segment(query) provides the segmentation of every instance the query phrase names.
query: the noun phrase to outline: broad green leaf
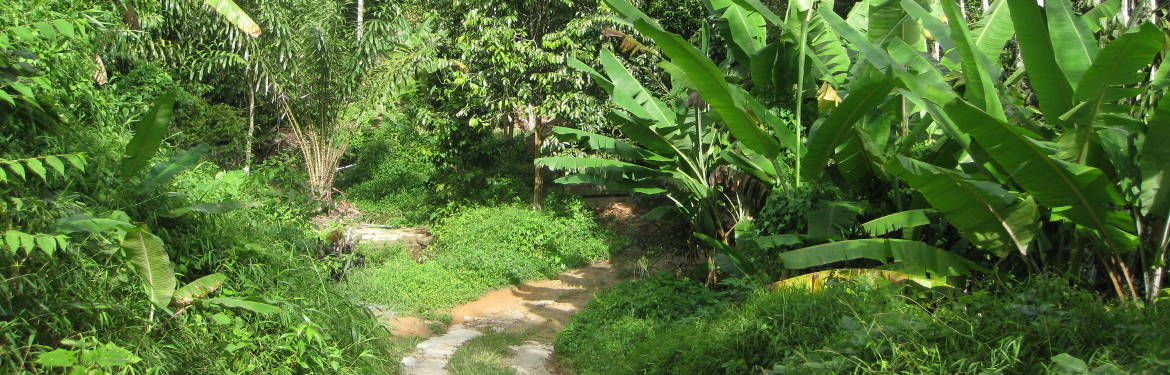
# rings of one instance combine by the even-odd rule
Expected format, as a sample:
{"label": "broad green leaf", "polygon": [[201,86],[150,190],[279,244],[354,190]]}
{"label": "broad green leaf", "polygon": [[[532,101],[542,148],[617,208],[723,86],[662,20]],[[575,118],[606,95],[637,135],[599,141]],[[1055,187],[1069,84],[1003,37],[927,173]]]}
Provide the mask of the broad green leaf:
{"label": "broad green leaf", "polygon": [[898,282],[908,280],[927,287],[950,286],[940,280],[930,279],[908,273],[885,269],[846,268],[844,269],[824,270],[788,278],[774,284],[776,286],[782,288],[795,288],[816,291],[822,290],[827,283],[835,279],[862,280],[884,280],[890,282]]}
{"label": "broad green leaf", "polygon": [[47,164],[61,176],[64,177],[65,175],[65,168],[64,164],[61,160],[54,156],[47,156],[44,158],[45,164]]}
{"label": "broad green leaf", "polygon": [[669,157],[682,156],[681,151],[674,146],[671,141],[667,139],[648,124],[649,121],[638,118],[631,118],[615,110],[606,115],[611,122],[617,124],[622,134],[626,137],[656,154]]}
{"label": "broad green leaf", "polygon": [[983,16],[976,24],[973,30],[972,39],[977,49],[987,57],[991,62],[995,63],[999,61],[999,56],[1006,51],[1004,47],[1008,40],[1010,40],[1015,32],[1015,28],[1011,20],[1010,9],[1007,4],[1007,0],[994,0]]}
{"label": "broad green leaf", "polygon": [[1119,13],[1121,0],[1108,0],[1101,3],[1081,16],[1082,20],[1091,33],[1095,33],[1101,31],[1102,27],[1101,19],[1109,17],[1116,17]]}
{"label": "broad green leaf", "polygon": [[30,171],[44,180],[42,181],[47,181],[46,179],[47,175],[46,170],[42,163],[40,159],[34,158],[23,160],[29,171]]}
{"label": "broad green leaf", "polygon": [[877,218],[861,224],[862,228],[871,236],[881,236],[896,231],[930,224],[930,218],[926,215],[937,212],[932,209],[917,209],[898,212]]}
{"label": "broad green leaf", "polygon": [[205,144],[201,144],[171,158],[170,160],[156,164],[153,166],[138,187],[138,191],[142,193],[150,192],[155,190],[169,182],[176,176],[198,163],[203,155],[211,149]]}
{"label": "broad green leaf", "polygon": [[203,298],[221,287],[226,279],[226,275],[219,273],[215,273],[200,278],[191,282],[176,290],[173,295],[174,303],[178,305],[184,305],[192,303],[196,299]]}
{"label": "broad green leaf", "polygon": [[829,202],[825,206],[809,212],[806,216],[807,224],[807,237],[817,239],[829,239],[834,240],[843,238],[842,232],[846,229],[855,225],[857,216],[863,212],[863,208],[851,202]]}
{"label": "broad green leaf", "polygon": [[1046,21],[1041,9],[1035,0],[1005,0],[1009,6],[1011,19],[1016,31],[1017,39],[1029,82],[1032,86],[1046,121],[1053,124],[1065,124],[1058,118],[1072,108],[1073,89],[1057,63]]}
{"label": "broad green leaf", "polygon": [[968,274],[972,271],[988,272],[987,269],[957,255],[921,242],[895,239],[862,239],[835,242],[789,251],[778,256],[786,269],[801,269],[825,265],[838,262],[863,258],[886,262],[895,262],[922,269],[933,276],[958,276]]}
{"label": "broad green leaf", "polygon": [[901,0],[880,0],[870,4],[868,18],[869,22],[867,32],[869,41],[879,46],[883,46],[894,39],[902,40],[911,46],[921,50],[925,50],[924,38],[921,25],[916,22],[911,15],[903,9]]}
{"label": "broad green leaf", "polygon": [[236,210],[247,206],[242,203],[234,201],[223,201],[225,202],[205,203],[197,204],[172,210],[162,216],[171,217],[178,217],[190,212],[199,212],[209,214],[220,214]]}
{"label": "broad green leaf", "polygon": [[85,164],[82,154],[66,154],[64,156],[69,163],[74,167],[80,171],[84,172],[84,168]]}
{"label": "broad green leaf", "polygon": [[870,62],[873,66],[880,70],[884,70],[895,65],[884,50],[868,40],[863,34],[849,25],[832,11],[831,7],[818,7],[817,11],[823,20],[835,31],[837,35],[851,43],[854,48],[860,51],[864,58]]}
{"label": "broad green leaf", "polygon": [[59,348],[52,351],[39,353],[34,363],[47,367],[67,367],[76,365],[78,362],[76,351]]}
{"label": "broad green leaf", "polygon": [[599,58],[614,87],[611,93],[611,101],[638,117],[654,121],[660,124],[675,125],[675,113],[664,103],[658,99],[633,76],[608,49],[602,49]]}
{"label": "broad green leaf", "polygon": [[612,94],[614,88],[614,84],[610,80],[594,69],[586,64],[571,56],[568,56],[566,60],[568,66],[578,70],[587,74],[592,78],[595,84],[596,84],[608,93]]}
{"label": "broad green leaf", "polygon": [[105,232],[117,228],[124,230],[134,229],[134,225],[125,221],[108,218],[99,218],[84,214],[80,214],[62,218],[55,223],[57,229],[62,232],[69,233],[79,232],[98,233]]}
{"label": "broad green leaf", "polygon": [[827,163],[837,146],[844,142],[851,134],[853,124],[887,98],[894,85],[886,79],[866,83],[851,92],[837,108],[830,112],[826,120],[813,128],[809,137],[807,151],[804,156],[802,173],[804,178],[811,180],[818,180],[821,176]]}
{"label": "broad green leaf", "polygon": [[770,282],[768,275],[758,268],[754,262],[735,247],[728,246],[711,237],[701,233],[693,233],[693,235],[709,245],[720,253],[727,255],[738,269],[744,274],[752,276],[757,282],[762,284]]}
{"label": "broad green leaf", "polygon": [[251,19],[249,15],[245,12],[232,0],[204,0],[204,3],[219,13],[227,20],[245,33],[253,37],[258,37],[261,33],[261,28]]}
{"label": "broad green leaf", "polygon": [[95,364],[102,367],[123,367],[132,365],[142,360],[133,353],[126,349],[112,343],[106,343],[91,349],[84,350],[81,355],[82,362],[90,364]]}
{"label": "broad green leaf", "polygon": [[55,20],[51,22],[56,29],[56,30],[67,37],[72,38],[75,34],[75,30],[73,24],[68,21],[60,19]]}
{"label": "broad green leaf", "polygon": [[1108,93],[1108,89],[1115,86],[1137,84],[1142,78],[1137,71],[1149,66],[1164,44],[1165,34],[1156,27],[1150,24],[1144,24],[1134,32],[1127,33],[1110,43],[1101,50],[1097,58],[1085,73],[1081,82],[1076,87],[1075,100],[1087,102],[1092,106],[1099,107],[1104,103]]}
{"label": "broad green leaf", "polygon": [[593,175],[583,174],[573,174],[556,179],[555,182],[561,184],[591,184],[605,187],[613,190],[635,192],[645,194],[656,194],[668,192],[662,188],[651,182],[645,181],[639,181],[618,177],[607,178]]}
{"label": "broad green leaf", "polygon": [[18,231],[9,229],[5,232],[4,236],[5,242],[8,248],[10,253],[17,254],[21,246],[21,236],[25,234]]}
{"label": "broad green leaf", "polygon": [[1097,42],[1081,19],[1073,12],[1071,0],[1046,0],[1045,7],[1049,30],[1056,59],[1071,86],[1076,87],[1097,54]]}
{"label": "broad green leaf", "polygon": [[232,308],[239,308],[261,314],[271,314],[278,313],[282,311],[279,307],[270,304],[243,299],[224,297],[218,297],[207,299],[206,302]]}
{"label": "broad green leaf", "polygon": [[1165,95],[1158,103],[1145,135],[1144,145],[1139,156],[1142,180],[1141,185],[1141,207],[1143,216],[1153,214],[1163,218],[1170,218],[1170,146],[1170,113],[1170,95]]}
{"label": "broad green leaf", "polygon": [[151,109],[135,126],[135,134],[126,146],[125,154],[126,158],[122,161],[121,169],[123,177],[128,177],[145,167],[161,145],[167,129],[173,118],[173,111],[175,96],[175,92],[167,92],[157,99]]}
{"label": "broad green leaf", "polygon": [[761,48],[766,42],[767,36],[765,28],[766,24],[762,15],[758,13],[749,11],[743,7],[735,4],[729,4],[724,11],[723,16],[727,21],[731,32],[732,41],[748,55],[753,54]]}
{"label": "broad green leaf", "polygon": [[57,243],[55,238],[51,236],[45,235],[38,235],[34,237],[38,248],[42,251],[48,255],[52,256],[57,249]]}
{"label": "broad green leaf", "polygon": [[685,73],[707,104],[718,113],[732,134],[743,145],[766,156],[775,157],[780,154],[780,147],[776,140],[767,134],[751,116],[744,109],[741,100],[725,79],[721,70],[712,62],[680,36],[663,30],[658,24],[647,20],[642,12],[622,12],[633,7],[625,0],[605,0],[607,4],[632,23],[639,32],[655,40],[665,55]]}
{"label": "broad green leaf", "polygon": [[639,165],[621,161],[609,159],[585,157],[545,157],[534,160],[535,164],[554,170],[572,171],[577,172],[583,171],[603,177],[654,177],[661,176],[662,172]]}
{"label": "broad green leaf", "polygon": [[942,7],[948,19],[952,37],[961,60],[962,71],[966,88],[965,97],[971,102],[979,106],[999,120],[1007,120],[996,88],[992,73],[993,69],[986,56],[976,50],[971,36],[957,3],[949,1],[941,1]]}
{"label": "broad green leaf", "polygon": [[975,180],[964,174],[904,157],[898,157],[887,162],[887,169],[921,194],[953,226],[978,247],[1002,257],[1017,251],[1022,254],[1026,254],[1030,243],[1039,229],[1039,212],[1035,203],[1003,188],[997,183]]}
{"label": "broad green leaf", "polygon": [[23,248],[26,254],[31,254],[35,249],[37,245],[34,235],[23,233],[18,233],[17,237],[19,240],[21,248]]}
{"label": "broad green leaf", "polygon": [[946,111],[959,127],[974,138],[1000,166],[1009,167],[1006,171],[1014,181],[1026,191],[1032,194],[1039,203],[1054,209],[1060,209],[1059,215],[1099,233],[1114,251],[1121,252],[1132,250],[1137,246],[1134,223],[1126,213],[1115,208],[1123,206],[1124,202],[1112,184],[1100,170],[1088,166],[1064,162],[1052,157],[1052,152],[1024,134],[1022,129],[994,119],[968,103],[958,100],[946,106]]}
{"label": "broad green leaf", "polygon": [[165,310],[171,299],[176,286],[176,281],[170,260],[161,239],[148,231],[145,224],[127,231],[121,243],[121,247],[126,250],[130,264],[137,270],[141,278],[143,288],[150,302]]}

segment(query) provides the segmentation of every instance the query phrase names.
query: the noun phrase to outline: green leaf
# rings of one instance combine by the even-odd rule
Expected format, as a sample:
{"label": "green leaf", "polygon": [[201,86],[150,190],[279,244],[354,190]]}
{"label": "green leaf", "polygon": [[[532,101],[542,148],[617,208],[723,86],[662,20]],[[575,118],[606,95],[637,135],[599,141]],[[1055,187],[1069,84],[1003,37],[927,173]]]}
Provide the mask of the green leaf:
{"label": "green leaf", "polygon": [[72,38],[75,34],[75,30],[73,24],[68,21],[60,19],[55,20],[51,22],[56,29],[56,30],[67,37]]}
{"label": "green leaf", "polygon": [[732,134],[744,146],[769,157],[777,157],[781,149],[777,141],[766,133],[759,125],[745,110],[741,101],[743,93],[732,90],[731,86],[725,79],[721,70],[712,62],[680,36],[663,30],[657,23],[648,21],[644,14],[639,11],[633,12],[628,11],[632,6],[625,0],[604,0],[607,4],[633,24],[638,31],[654,40],[665,55],[685,73],[707,104],[718,113]]}
{"label": "green leaf", "polygon": [[613,190],[635,192],[645,194],[655,194],[664,193],[669,191],[647,181],[639,181],[617,177],[608,178],[585,174],[573,174],[556,179],[555,182],[559,184],[591,184],[605,187]]}
{"label": "green leaf", "polygon": [[223,297],[209,298],[205,301],[208,303],[216,304],[232,308],[239,308],[261,314],[269,314],[278,313],[282,311],[279,307],[265,303],[235,298]]}
{"label": "green leaf", "polygon": [[998,57],[1006,51],[1004,46],[1012,37],[1015,32],[1015,27],[1011,20],[1010,9],[1007,5],[1007,0],[994,0],[981,19],[977,22],[972,35],[973,42],[977,49],[993,63],[1000,61]]}
{"label": "green leaf", "polygon": [[635,78],[608,49],[602,49],[599,58],[614,87],[609,100],[638,117],[648,119],[667,126],[675,125],[675,113],[664,103],[658,99]]}
{"label": "green leaf", "polygon": [[88,363],[95,364],[102,367],[123,367],[131,365],[142,360],[133,353],[126,349],[112,343],[107,343],[94,348],[83,351],[81,357],[83,362]]}
{"label": "green leaf", "polygon": [[12,229],[6,231],[4,235],[5,241],[10,253],[15,255],[19,250],[21,246],[21,236],[28,236],[21,232]]}
{"label": "green leaf", "polygon": [[887,163],[887,169],[921,194],[953,226],[978,247],[1002,257],[1016,251],[1026,255],[1029,244],[1038,232],[1040,223],[1038,209],[1034,202],[1002,188],[998,183],[974,180],[962,173],[941,168],[909,158],[899,157]]}
{"label": "green leaf", "polygon": [[36,175],[40,177],[43,181],[47,181],[46,176],[46,170],[42,163],[40,159],[34,158],[23,160],[28,169]]}
{"label": "green leaf", "polygon": [[806,217],[807,221],[807,236],[811,238],[820,239],[842,239],[844,230],[856,224],[856,219],[863,211],[862,207],[849,202],[830,202],[822,207],[808,213]]}
{"label": "green leaf", "polygon": [[1126,213],[1114,208],[1123,206],[1124,202],[1112,184],[1100,170],[1087,166],[1064,162],[1052,157],[1052,152],[1024,134],[1022,129],[994,119],[978,109],[960,99],[946,106],[946,110],[956,124],[978,142],[999,165],[1010,166],[1006,171],[1014,181],[1026,191],[1032,194],[1039,203],[1054,209],[1062,209],[1059,214],[1073,222],[1097,231],[1116,252],[1133,250],[1137,245],[1134,223]]}
{"label": "green leaf", "polygon": [[64,164],[61,160],[54,156],[46,156],[44,159],[46,164],[47,164],[61,176],[64,177],[65,175],[65,168]]}
{"label": "green leaf", "polygon": [[831,7],[818,7],[817,11],[823,20],[835,31],[837,35],[851,43],[853,47],[860,51],[865,59],[869,61],[873,66],[880,70],[884,70],[895,65],[886,52],[880,47],[871,42],[863,35],[834,13]]}
{"label": "green leaf", "polygon": [[261,28],[251,19],[249,15],[245,12],[232,0],[204,0],[204,3],[219,13],[227,20],[245,33],[253,37],[258,37],[261,33]]}
{"label": "green leaf", "polygon": [[589,75],[593,79],[595,84],[596,84],[611,95],[614,89],[614,84],[607,78],[588,65],[569,55],[566,60],[568,66],[583,72]]}
{"label": "green leaf", "polygon": [[160,308],[166,309],[173,295],[176,285],[176,281],[170,260],[161,239],[149,232],[145,224],[127,231],[121,243],[121,247],[127,251],[128,260],[141,276],[142,285],[149,301]]}
{"label": "green leaf", "polygon": [[220,214],[232,211],[246,207],[246,205],[242,203],[233,201],[224,201],[226,202],[205,203],[197,204],[173,210],[163,216],[172,217],[177,217],[185,214],[189,212],[199,212],[209,214]]}
{"label": "green leaf", "polygon": [[153,191],[169,182],[176,176],[198,163],[203,155],[209,151],[209,146],[205,144],[201,144],[173,157],[168,161],[159,163],[154,165],[143,180],[138,187],[139,192],[144,193]]}
{"label": "green leaf", "polygon": [[1108,0],[1101,3],[1081,16],[1082,20],[1091,33],[1095,33],[1101,31],[1102,27],[1101,19],[1118,15],[1120,8],[1120,0]]}
{"label": "green leaf", "polygon": [[105,232],[117,228],[124,230],[134,229],[134,225],[125,221],[109,218],[99,218],[84,214],[79,214],[59,219],[55,224],[57,229],[62,232],[69,233],[79,232],[98,233]]}
{"label": "green leaf", "polygon": [[989,272],[987,269],[960,256],[918,241],[891,239],[862,239],[835,242],[789,251],[778,256],[786,269],[801,269],[825,265],[838,262],[862,258],[886,262],[895,262],[922,269],[933,276],[958,276],[968,274],[972,271]]}
{"label": "green leaf", "polygon": [[886,99],[894,85],[888,80],[882,79],[872,82],[865,83],[850,93],[837,108],[830,112],[827,119],[812,129],[808,142],[807,151],[804,156],[802,173],[804,178],[811,180],[818,180],[823,173],[824,168],[837,146],[844,142],[851,134],[852,125]]}
{"label": "green leaf", "polygon": [[84,172],[84,168],[85,164],[82,154],[67,154],[63,156],[67,159],[72,166],[81,171]]}
{"label": "green leaf", "polygon": [[1129,85],[1139,83],[1143,77],[1137,71],[1149,66],[1162,47],[1166,35],[1156,27],[1150,24],[1144,24],[1134,32],[1127,33],[1110,43],[1101,50],[1097,58],[1084,74],[1080,84],[1076,86],[1075,100],[1088,102],[1091,107],[1091,120],[1099,112],[1101,105],[1105,103],[1109,88],[1122,85]]}
{"label": "green leaf", "polygon": [[867,32],[869,40],[876,45],[882,46],[895,39],[902,40],[916,49],[923,50],[925,47],[922,27],[903,9],[901,0],[884,0],[870,4],[868,18],[869,22]]}
{"label": "green leaf", "polygon": [[59,348],[52,351],[39,353],[34,363],[47,367],[67,367],[76,365],[78,363],[76,351]]}
{"label": "green leaf", "polygon": [[937,212],[932,209],[917,209],[898,212],[877,218],[861,224],[862,228],[871,236],[881,236],[896,231],[930,224],[930,219],[926,214]]}
{"label": "green leaf", "polygon": [[1046,13],[1050,35],[1057,63],[1061,68],[1071,86],[1076,87],[1097,54],[1097,42],[1081,19],[1073,12],[1071,0],[1046,0]]}
{"label": "green leaf", "polygon": [[42,251],[48,255],[52,256],[57,249],[57,242],[55,238],[51,236],[45,235],[38,235],[34,237],[38,248]]}
{"label": "green leaf", "polygon": [[1032,86],[1046,121],[1053,124],[1065,124],[1058,118],[1073,107],[1073,89],[1057,63],[1046,21],[1041,9],[1035,0],[1006,0],[1010,10],[1010,16],[1016,29],[1016,34],[1028,79]]}
{"label": "green leaf", "polygon": [[979,106],[996,118],[1002,120],[1007,120],[992,75],[992,67],[986,56],[975,49],[970,33],[966,26],[966,22],[956,2],[948,1],[941,1],[942,7],[948,19],[951,30],[951,35],[959,54],[966,88],[965,97],[971,102]]}
{"label": "green leaf", "polygon": [[662,172],[632,163],[609,159],[584,157],[547,157],[535,159],[534,164],[554,170],[581,172],[606,178],[617,177],[632,177],[649,178],[663,176]]}
{"label": "green leaf", "polygon": [[1139,156],[1142,180],[1140,197],[1142,214],[1147,215],[1153,214],[1163,218],[1170,218],[1170,146],[1170,115],[1170,95],[1165,95],[1158,103],[1145,135],[1144,145]]}
{"label": "green leaf", "polygon": [[189,304],[196,299],[203,298],[221,287],[227,277],[220,273],[215,273],[200,278],[185,285],[174,292],[173,297],[174,302],[179,305]]}
{"label": "green leaf", "polygon": [[26,175],[25,170],[22,164],[18,161],[8,161],[7,164],[8,168],[15,174],[19,176],[22,180],[26,179]]}
{"label": "green leaf", "polygon": [[135,126],[135,134],[126,146],[125,154],[126,158],[122,161],[121,169],[123,177],[128,177],[145,167],[161,145],[165,134],[173,118],[173,111],[175,96],[175,92],[167,92],[157,99],[151,109]]}

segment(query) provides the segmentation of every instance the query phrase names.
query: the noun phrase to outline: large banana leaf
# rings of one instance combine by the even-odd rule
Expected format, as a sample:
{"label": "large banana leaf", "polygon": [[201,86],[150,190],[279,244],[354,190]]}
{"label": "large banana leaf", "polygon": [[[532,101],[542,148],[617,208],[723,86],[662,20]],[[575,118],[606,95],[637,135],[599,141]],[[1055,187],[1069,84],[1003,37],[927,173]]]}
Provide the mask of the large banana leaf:
{"label": "large banana leaf", "polygon": [[1016,34],[1028,79],[1036,95],[1041,110],[1047,122],[1055,124],[1063,124],[1059,117],[1073,107],[1073,90],[1056,61],[1046,21],[1041,9],[1035,0],[1006,0],[1010,10],[1010,15],[1016,30]]}
{"label": "large banana leaf", "polygon": [[191,303],[196,299],[203,298],[218,289],[223,284],[226,279],[225,275],[221,273],[214,273],[200,278],[177,289],[173,295],[175,305],[187,305]]}
{"label": "large banana leaf", "polygon": [[787,269],[801,269],[861,258],[889,262],[894,262],[921,269],[934,276],[956,276],[968,274],[972,271],[989,272],[987,269],[957,255],[921,242],[895,239],[862,239],[842,241],[813,246],[782,253],[778,256]]}
{"label": "large banana leaf", "polygon": [[245,12],[232,0],[204,0],[204,3],[219,13],[227,20],[245,33],[253,37],[258,37],[262,32],[260,27],[251,19],[249,15]]}
{"label": "large banana leaf", "polygon": [[1103,2],[1102,2],[1095,7],[1083,14],[1081,17],[1090,32],[1095,33],[1102,30],[1101,19],[1108,17],[1114,17],[1119,14],[1121,0],[1108,0]]}
{"label": "large banana leaf", "polygon": [[960,99],[946,106],[946,110],[956,125],[987,150],[987,154],[1001,165],[1008,167],[1006,171],[1014,181],[1026,191],[1034,196],[1038,202],[1053,209],[1055,213],[1075,223],[1098,232],[1115,251],[1127,251],[1135,249],[1137,243],[1133,221],[1124,211],[1118,210],[1124,203],[1116,189],[1100,170],[1083,165],[1064,162],[1052,157],[1052,151],[1024,134],[1022,129],[994,119],[974,106]]}
{"label": "large banana leaf", "polygon": [[611,101],[636,116],[655,121],[660,124],[675,125],[675,113],[664,103],[655,97],[649,90],[645,89],[637,79],[625,68],[611,51],[607,49],[602,49],[599,58],[607,75],[609,76],[614,88],[611,94]]}
{"label": "large banana leaf", "polygon": [[1045,7],[1049,30],[1056,59],[1071,86],[1076,87],[1097,54],[1097,42],[1084,23],[1082,19],[1073,12],[1071,0],[1047,0]]}
{"label": "large banana leaf", "polygon": [[893,270],[879,269],[848,268],[819,271],[785,279],[772,284],[779,288],[794,288],[808,290],[814,292],[822,290],[827,281],[838,279],[859,280],[883,280],[889,282],[896,283],[908,280],[929,288],[950,286],[941,280],[929,279],[916,275]]}
{"label": "large banana leaf", "polygon": [[642,180],[642,181],[619,177],[602,177],[597,175],[585,174],[573,174],[556,179],[555,182],[559,184],[588,184],[602,186],[612,190],[634,192],[645,194],[655,194],[668,192],[667,190],[660,187],[652,180]]}
{"label": "large banana leaf", "polygon": [[535,164],[554,170],[580,172],[584,171],[590,174],[608,178],[633,176],[649,178],[662,176],[662,172],[643,166],[622,161],[609,159],[585,157],[545,157],[533,160]]}
{"label": "large banana leaf", "polygon": [[553,128],[552,133],[562,140],[569,142],[585,143],[589,149],[594,150],[603,151],[615,155],[624,160],[631,161],[638,161],[660,156],[642,148],[607,136],[588,132],[576,129],[558,126]]}
{"label": "large banana leaf", "polygon": [[161,145],[166,132],[173,118],[173,113],[175,96],[175,92],[167,92],[157,99],[147,114],[135,124],[134,135],[128,143],[125,150],[125,157],[122,161],[121,166],[122,175],[128,177],[145,167]]}
{"label": "large banana leaf", "polygon": [[896,231],[930,224],[930,219],[927,215],[936,213],[937,211],[933,209],[917,209],[898,212],[877,218],[861,224],[862,228],[871,236],[881,236]]}
{"label": "large banana leaf", "polygon": [[631,5],[625,0],[604,0],[608,5],[633,25],[638,31],[654,40],[666,56],[685,73],[705,101],[723,120],[729,130],[744,146],[769,157],[777,157],[781,150],[779,143],[760,127],[758,123],[746,112],[739,96],[730,86],[717,66],[679,35],[667,32]]}
{"label": "large banana leaf", "polygon": [[804,178],[811,180],[818,180],[823,173],[824,168],[837,146],[854,134],[850,131],[854,123],[887,98],[887,94],[893,89],[893,85],[889,80],[883,79],[863,84],[851,92],[838,107],[831,112],[827,119],[812,129],[803,161],[804,168],[801,172]]}
{"label": "large banana leaf", "polygon": [[924,38],[921,25],[916,22],[912,16],[903,9],[901,0],[880,0],[870,4],[868,19],[869,20],[867,33],[870,41],[879,46],[883,46],[892,40],[897,39],[905,41],[909,45],[920,50],[925,50]]}
{"label": "large banana leaf", "polygon": [[1140,157],[1140,163],[1142,180],[1141,185],[1141,208],[1144,215],[1152,214],[1165,218],[1170,218],[1170,146],[1170,94],[1162,97],[1154,111],[1154,115],[1148,125]]}
{"label": "large banana leaf", "polygon": [[1144,24],[1134,32],[1127,33],[1110,43],[1100,51],[1097,58],[1085,73],[1079,85],[1076,86],[1075,99],[1088,103],[1088,121],[1096,122],[1096,115],[1101,112],[1100,106],[1111,96],[1111,89],[1115,86],[1138,84],[1142,78],[1138,71],[1150,65],[1160,50],[1166,37],[1164,33],[1151,24]]}
{"label": "large banana leaf", "polygon": [[[818,12],[813,14],[810,20],[807,41],[808,46],[806,54],[816,71],[820,72],[820,78],[829,82],[836,87],[843,83],[850,64],[849,56],[840,39],[829,29],[827,24]],[[768,22],[780,28],[784,34],[792,37],[794,41],[800,32],[758,0],[731,0],[736,4],[759,14]]]}
{"label": "large banana leaf", "polygon": [[158,163],[152,167],[138,187],[139,192],[144,193],[150,192],[166,184],[175,177],[198,163],[204,154],[211,149],[207,144],[199,144],[199,145],[176,155],[167,161]]}
{"label": "large banana leaf", "polygon": [[148,231],[144,224],[138,227],[128,230],[121,242],[121,247],[126,250],[129,262],[137,270],[142,282],[143,288],[150,302],[159,307],[165,309],[170,302],[176,287],[176,281],[170,261],[161,239]]}
{"label": "large banana leaf", "polygon": [[614,89],[614,83],[591,67],[577,59],[569,55],[566,60],[567,65],[571,67],[587,74],[592,78],[595,84],[600,87],[609,94],[612,94]]}
{"label": "large banana leaf", "polygon": [[976,24],[972,37],[976,48],[986,56],[991,62],[999,62],[999,56],[1005,52],[1004,46],[1007,41],[1011,39],[1015,31],[1014,25],[1011,20],[1010,9],[1007,5],[1007,0],[995,0]]}
{"label": "large banana leaf", "polygon": [[752,54],[762,48],[767,41],[766,24],[763,16],[757,12],[751,11],[728,0],[724,0],[716,7],[723,10],[723,16],[726,20],[730,29],[731,39],[746,55]]}
{"label": "large banana leaf", "polygon": [[830,7],[819,7],[817,11],[821,18],[835,31],[837,35],[851,43],[855,49],[859,50],[865,59],[866,59],[875,67],[880,70],[884,70],[892,66],[896,67],[894,63],[883,49],[869,40],[860,32],[852,27],[837,15],[833,11]]}
{"label": "large banana leaf", "polygon": [[607,114],[607,119],[618,125],[621,130],[622,134],[638,144],[657,154],[671,157],[680,155],[679,151],[672,142],[659,133],[646,123],[649,120],[644,120],[637,118],[631,118],[620,112],[615,110]]}
{"label": "large banana leaf", "polygon": [[962,13],[955,2],[947,1],[941,1],[942,7],[948,19],[952,38],[960,56],[966,90],[965,95],[969,101],[978,105],[997,119],[1006,120],[1006,116],[999,98],[992,72],[993,68],[985,55],[976,50]]}
{"label": "large banana leaf", "polygon": [[1025,254],[1038,229],[1039,217],[1037,205],[1029,199],[1024,199],[1012,192],[1005,190],[997,183],[974,180],[960,172],[939,168],[907,157],[898,157],[887,162],[887,169],[921,194],[952,225],[976,246],[1002,257],[1014,251]]}

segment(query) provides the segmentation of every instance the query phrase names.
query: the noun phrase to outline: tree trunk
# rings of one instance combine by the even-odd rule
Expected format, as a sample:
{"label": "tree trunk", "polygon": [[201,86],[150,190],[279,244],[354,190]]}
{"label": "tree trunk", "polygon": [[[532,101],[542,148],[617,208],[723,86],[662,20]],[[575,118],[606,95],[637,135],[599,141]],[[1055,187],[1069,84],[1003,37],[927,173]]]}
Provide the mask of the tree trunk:
{"label": "tree trunk", "polygon": [[357,0],[356,9],[356,30],[355,34],[358,41],[361,41],[363,37],[364,9],[364,0]]}
{"label": "tree trunk", "polygon": [[243,170],[245,174],[249,174],[252,162],[253,152],[252,152],[255,121],[255,102],[254,98],[255,92],[253,84],[248,86],[248,128],[245,140],[245,161]]}
{"label": "tree trunk", "polygon": [[[529,107],[529,122],[532,126],[533,130],[533,148],[534,159],[540,158],[543,144],[542,130],[543,126],[540,116],[536,115],[535,110]],[[534,184],[533,207],[538,210],[542,208],[542,203],[544,196],[544,183],[542,173],[542,167],[534,163]]]}

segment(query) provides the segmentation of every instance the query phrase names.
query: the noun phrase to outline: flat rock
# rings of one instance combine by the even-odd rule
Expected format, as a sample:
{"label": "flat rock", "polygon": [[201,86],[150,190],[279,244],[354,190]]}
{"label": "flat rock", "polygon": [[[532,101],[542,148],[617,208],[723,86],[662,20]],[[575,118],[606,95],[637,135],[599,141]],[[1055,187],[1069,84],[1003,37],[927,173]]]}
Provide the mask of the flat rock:
{"label": "flat rock", "polygon": [[459,347],[469,340],[483,334],[479,331],[461,324],[450,326],[446,334],[431,338],[417,345],[415,354],[405,358],[401,362],[404,375],[444,375],[448,374],[445,368],[452,355],[456,352]]}

